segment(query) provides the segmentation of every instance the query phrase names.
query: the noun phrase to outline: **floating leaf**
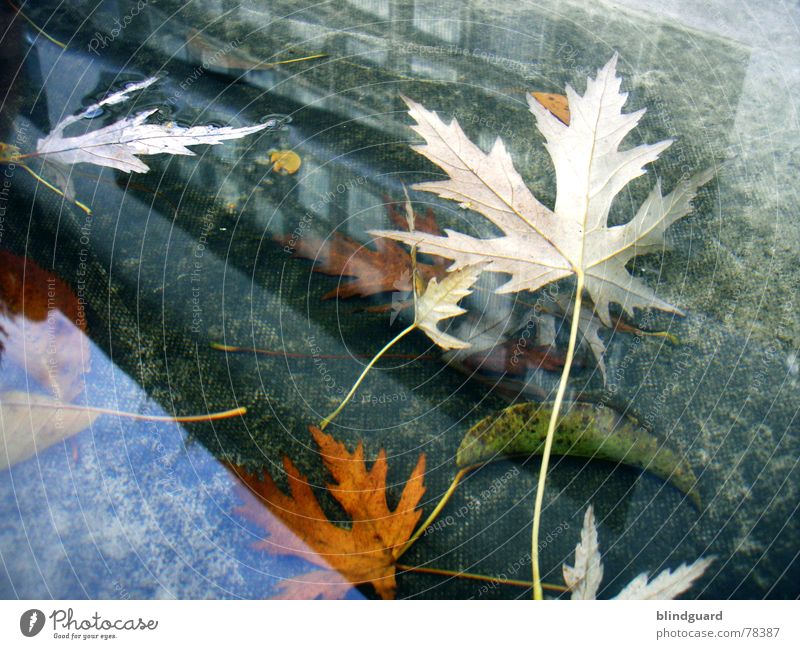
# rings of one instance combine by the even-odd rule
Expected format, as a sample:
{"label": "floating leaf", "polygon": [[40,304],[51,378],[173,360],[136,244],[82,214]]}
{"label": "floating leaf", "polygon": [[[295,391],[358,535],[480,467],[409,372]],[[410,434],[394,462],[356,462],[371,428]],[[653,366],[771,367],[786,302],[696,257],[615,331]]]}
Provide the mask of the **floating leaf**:
{"label": "floating leaf", "polygon": [[153,77],[143,82],[134,84],[122,91],[113,94],[101,101],[88,107],[76,115],[65,118],[45,137],[38,140],[36,153],[49,161],[64,165],[71,165],[83,162],[103,167],[110,167],[125,172],[147,172],[150,168],[137,157],[142,155],[167,154],[193,156],[194,152],[186,147],[202,144],[219,144],[226,140],[237,139],[267,128],[266,124],[238,128],[209,125],[183,127],[171,122],[160,124],[145,123],[147,119],[159,109],[150,109],[122,119],[108,126],[74,137],[64,137],[64,131],[66,127],[90,115],[104,105],[120,103],[128,100],[130,93],[143,89],[156,82],[157,78]]}
{"label": "floating leaf", "polygon": [[321,451],[323,461],[334,479],[327,489],[352,520],[348,529],[335,524],[327,518],[308,482],[287,457],[283,459],[291,495],[284,494],[266,471],[260,479],[234,466],[235,473],[249,489],[259,496],[258,502],[250,499],[238,511],[265,529],[270,535],[256,547],[278,554],[302,557],[321,569],[283,582],[281,599],[340,598],[351,586],[370,583],[383,599],[394,598],[396,587],[395,574],[396,554],[412,534],[421,514],[417,506],[424,492],[425,455],[421,455],[404,488],[397,506],[393,511],[388,508],[386,490],[387,463],[385,451],[381,450],[371,469],[367,470],[362,443],[358,444],[354,453],[349,453],[344,445],[312,425],[310,430]]}
{"label": "floating leaf", "polygon": [[[565,582],[572,592],[571,600],[595,600],[603,575],[603,568],[598,541],[598,532],[591,504],[585,513],[580,542],[576,547],[574,566],[562,565]],[[674,599],[691,587],[695,581],[701,577],[713,561],[713,557],[699,559],[689,565],[683,564],[673,572],[667,568],[649,582],[647,573],[642,573],[632,580],[614,599],[641,600],[665,600]]]}
{"label": "floating leaf", "polygon": [[2,436],[0,443],[0,472],[43,451],[49,447],[82,431],[91,425],[99,415],[97,411],[73,407],[63,409],[63,403],[47,396],[23,392],[7,392],[0,395],[0,432]]}
{"label": "floating leaf", "polygon": [[535,116],[556,170],[557,200],[552,211],[538,201],[524,183],[499,137],[488,155],[469,140],[455,119],[446,125],[437,115],[410,99],[405,99],[417,124],[413,128],[426,142],[413,148],[444,170],[449,179],[415,185],[415,189],[432,192],[478,211],[502,231],[503,236],[481,240],[449,229],[443,237],[418,232],[376,231],[372,233],[417,246],[421,251],[453,260],[452,270],[480,262],[487,262],[486,271],[509,274],[509,280],[496,290],[500,293],[535,290],[555,281],[575,274],[591,298],[597,315],[607,327],[611,324],[609,305],[617,302],[630,315],[635,308],[653,308],[680,313],[677,308],[657,297],[652,289],[629,273],[625,265],[635,256],[663,248],[663,233],[669,225],[689,212],[696,190],[712,178],[710,169],[682,182],[668,196],[662,196],[659,183],[631,221],[623,225],[609,226],[607,221],[613,198],[631,181],[644,173],[643,165],[653,161],[671,144],[670,140],[620,151],[618,146],[645,113],[643,109],[627,115],[620,112],[628,96],[619,91],[621,81],[616,75],[616,55],[588,83],[583,97],[567,86],[567,97],[573,114],[569,127],[557,119],[535,99],[529,96],[530,110]]}
{"label": "floating leaf", "polygon": [[299,154],[291,150],[274,150],[270,152],[270,161],[272,165],[272,169],[276,172],[287,175],[292,175],[299,171],[302,164],[302,160]]}
{"label": "floating leaf", "polygon": [[[572,403],[560,419],[554,438],[552,454],[607,460],[642,469],[670,483],[688,496],[697,507],[701,506],[696,486],[697,479],[692,470],[679,454],[640,426],[631,418],[622,416],[608,407],[599,408],[590,404]],[[471,428],[463,439],[457,452],[457,465],[463,467],[494,460],[504,456],[522,455],[527,456],[542,453],[552,411],[551,404],[523,403],[514,405],[483,419]]]}
{"label": "floating leaf", "polygon": [[[697,189],[712,178],[711,169],[681,180],[671,193],[663,197],[659,182],[637,212],[625,225],[610,225],[608,219],[614,198],[671,144],[671,139],[620,150],[620,145],[641,119],[644,109],[626,115],[622,111],[628,95],[620,92],[621,79],[616,76],[617,53],[588,81],[583,96],[569,86],[565,89],[571,117],[567,126],[531,96],[526,97],[555,169],[557,197],[553,211],[540,203],[526,185],[499,137],[487,155],[468,138],[455,119],[446,125],[436,114],[405,98],[416,124],[413,128],[426,142],[413,148],[442,169],[448,179],[414,185],[417,190],[429,191],[480,213],[502,232],[502,236],[480,239],[449,229],[443,237],[414,232],[372,231],[374,235],[392,238],[425,252],[453,260],[449,272],[485,261],[487,271],[507,274],[508,280],[496,289],[499,294],[538,290],[558,280],[574,276],[576,287],[567,353],[545,438],[534,507],[531,558],[535,599],[543,599],[538,547],[544,494],[551,447],[568,382],[580,327],[584,292],[590,298],[595,314],[605,326],[612,326],[610,306],[617,303],[624,313],[633,315],[635,310],[651,308],[681,314],[681,310],[658,297],[652,288],[629,272],[626,264],[639,255],[663,248],[665,229],[688,212]],[[603,340],[589,330],[596,352]]]}
{"label": "floating leaf", "polygon": [[169,122],[163,124],[147,123],[148,118],[157,112],[157,108],[146,110],[119,120],[107,126],[68,138],[64,133],[68,127],[82,120],[94,118],[103,107],[122,103],[130,99],[130,95],[146,88],[158,81],[156,76],[143,81],[130,84],[124,89],[111,94],[81,111],[60,121],[48,135],[38,140],[36,150],[25,154],[0,152],[0,162],[14,162],[28,158],[42,158],[46,169],[55,176],[55,185],[51,184],[25,164],[19,164],[39,181],[90,213],[89,208],[77,201],[70,177],[70,166],[80,163],[87,163],[102,167],[114,168],[124,172],[146,173],[150,168],[138,157],[143,155],[166,154],[192,156],[196,154],[187,147],[202,144],[216,145],[226,140],[238,139],[269,127],[270,123],[238,128],[209,125],[185,127]]}

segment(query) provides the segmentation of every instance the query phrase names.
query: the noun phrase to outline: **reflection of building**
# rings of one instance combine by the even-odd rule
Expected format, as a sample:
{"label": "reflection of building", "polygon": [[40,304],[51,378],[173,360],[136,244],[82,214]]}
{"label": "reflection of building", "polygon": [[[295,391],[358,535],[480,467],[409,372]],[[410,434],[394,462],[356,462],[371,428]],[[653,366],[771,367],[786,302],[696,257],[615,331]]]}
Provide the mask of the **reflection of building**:
{"label": "reflection of building", "polygon": [[[664,72],[663,57],[691,49],[705,69],[736,76],[745,52],[735,43],[705,34],[688,34],[656,16],[579,0],[570,0],[518,10],[513,4],[425,0],[356,0],[318,5],[302,11],[290,0],[269,3],[249,1],[232,10],[222,7],[182,8],[177,18],[167,19],[178,5],[175,1],[151,7],[140,24],[143,37],[158,29],[159,39],[149,39],[146,46],[160,50],[162,58],[184,61],[190,68],[215,59],[214,70],[225,74],[229,81],[243,82],[303,107],[324,112],[332,121],[350,120],[354,129],[372,130],[371,138],[409,138],[409,133],[398,95],[403,91],[447,114],[456,114],[474,141],[486,149],[499,134],[506,142],[522,172],[548,164],[544,158],[535,158],[528,141],[536,132],[524,106],[524,93],[530,89],[560,90],[566,81],[580,87],[590,71],[607,59],[611,48],[619,50],[632,70],[625,78],[634,90],[633,99],[646,92],[648,106],[668,95],[681,109],[654,111],[658,120],[670,118],[670,134],[691,132],[695,120],[689,102],[698,95],[687,92],[680,72]],[[330,57],[317,63],[253,70],[262,63],[325,51]],[[204,52],[197,53],[196,34],[179,22],[190,18],[195,10],[199,14],[191,24],[203,24]],[[319,191],[331,190],[321,172],[318,176]],[[304,178],[315,162],[309,158]],[[646,48],[640,37],[647,33]],[[339,140],[345,149],[351,142]],[[321,164],[331,165],[323,155]]]}
{"label": "reflection of building", "polygon": [[[247,2],[230,10],[220,2],[194,7],[168,0],[139,13],[102,57],[91,55],[78,89],[52,81],[46,90],[52,113],[67,95],[86,96],[113,83],[117,75],[112,56],[126,45],[140,47],[163,66],[160,92],[176,119],[204,117],[238,126],[273,112],[295,116],[287,130],[204,150],[201,158],[176,158],[154,162],[152,170],[180,180],[182,206],[212,199],[217,209],[240,217],[237,226],[274,234],[290,231],[308,214],[322,235],[336,227],[361,240],[368,226],[385,225],[384,196],[398,198],[405,173],[430,168],[402,144],[413,138],[398,95],[403,91],[447,115],[455,115],[472,139],[485,150],[501,135],[524,178],[534,177],[539,193],[550,191],[550,164],[541,148],[529,146],[536,133],[522,99],[527,88],[560,89],[566,79],[580,85],[590,67],[604,59],[611,41],[641,70],[627,78],[638,93],[652,92],[648,68],[663,68],[647,57],[660,57],[659,48],[642,48],[630,31],[631,23],[646,29],[651,42],[679,48],[681,40],[674,27],[639,15],[614,13],[577,1],[559,3],[560,14],[536,7],[520,12],[501,6],[431,0],[352,0],[299,11],[293,1]],[[673,110],[658,101],[668,95],[671,102],[690,101],[693,93],[668,91],[684,83],[661,74],[652,101],[656,120],[669,118],[669,133],[691,133],[692,112]],[[271,148],[292,148],[303,158],[298,174],[281,178],[264,163]],[[717,76],[726,68],[712,63],[734,56],[716,41],[700,42],[693,34],[692,41]],[[264,68],[265,62],[317,53],[326,52],[330,58],[294,65]],[[579,38],[574,23],[598,26],[602,20],[603,43]],[[110,4],[92,18],[92,30],[107,30],[113,11],[125,13],[123,9]],[[455,217],[443,207],[442,219]]]}
{"label": "reflection of building", "polygon": [[[225,15],[224,1],[189,3],[171,19],[177,1],[158,0],[98,56],[37,41],[44,91],[36,101],[49,107],[51,122],[130,73],[131,60],[149,74],[164,66],[163,98],[184,92],[171,106],[179,119],[189,117],[239,125],[273,112],[295,115],[289,130],[204,150],[197,158],[152,159],[152,173],[136,177],[107,170],[82,178],[83,189],[98,189],[90,250],[94,335],[109,337],[109,355],[171,411],[239,397],[253,410],[246,424],[198,431],[213,452],[234,448],[276,461],[331,398],[310,362],[255,361],[251,354],[225,358],[207,344],[223,341],[309,355],[307,332],[327,354],[368,353],[391,332],[345,314],[318,298],[332,280],[310,274],[310,263],[292,260],[268,240],[273,233],[290,232],[310,213],[310,226],[325,234],[334,227],[360,240],[377,220],[384,226],[383,192],[398,199],[400,179],[429,178],[436,172],[406,146],[413,137],[397,96],[401,90],[447,115],[456,115],[473,139],[486,149],[499,133],[507,142],[521,173],[534,180],[536,194],[552,200],[547,161],[520,96],[532,85],[554,91],[570,81],[580,88],[589,69],[606,60],[608,47],[619,48],[632,74],[625,76],[632,103],[650,108],[642,129],[663,130],[648,141],[677,135],[687,155],[704,155],[731,134],[755,144],[745,160],[777,186],[792,165],[774,165],[768,142],[789,131],[775,118],[793,111],[793,102],[765,102],[762,74],[748,72],[748,96],[740,103],[740,85],[749,52],[738,45],[599,4],[560,1],[513,12],[503,3],[376,2],[357,0],[287,18],[293,2],[249,2]],[[781,462],[798,454],[781,453],[753,487],[752,472],[763,468],[738,461],[756,429],[767,440],[785,439],[792,400],[747,390],[747,366],[760,372],[768,365],[715,320],[694,321],[678,350],[697,351],[698,370],[711,378],[737,378],[727,389],[704,379],[688,380],[691,408],[674,414],[688,442],[707,462],[708,484],[728,485],[703,518],[725,557],[741,547],[773,549],[774,533],[791,513],[797,499],[783,493]],[[166,502],[155,526],[139,526],[141,473],[128,475],[130,466],[157,478],[179,465],[143,448],[131,456],[130,439],[138,445],[162,435],[134,428],[122,434],[108,419],[109,452],[99,476],[121,475],[111,491],[128,514],[94,506],[87,521],[101,521],[88,536],[73,533],[65,544],[75,564],[96,575],[96,555],[84,560],[74,552],[95,547],[87,538],[109,539],[99,548],[118,559],[129,538],[119,521],[132,522],[154,572],[130,580],[144,586],[152,576],[179,589],[156,594],[218,595],[196,577],[236,575],[245,563],[176,563],[173,547],[192,557],[208,555],[196,522],[223,530],[222,541],[234,538],[216,508],[198,510],[191,493],[207,494],[205,484],[191,481],[177,511]],[[421,367],[373,376],[383,393],[411,393],[419,376],[435,376],[399,410],[349,409],[350,422],[370,429],[370,443],[397,437],[398,422],[412,431],[456,431],[472,404],[450,398],[460,386],[447,372]],[[35,255],[51,264],[56,248],[46,234],[58,241],[56,262],[65,270],[76,264],[80,224],[69,209],[40,190],[36,195]],[[658,364],[652,363],[654,345],[641,345],[627,367],[628,396],[641,407],[660,406],[660,380],[670,380],[661,345]],[[730,584],[763,598],[769,578],[783,580],[786,562],[762,561],[763,552],[743,552],[729,566]],[[761,255],[769,240],[759,234],[719,275],[722,298],[730,277],[778,278],[773,265],[788,257],[775,253],[765,271]],[[721,232],[727,237],[748,218],[775,219],[775,210],[731,202],[721,190]],[[279,176],[260,163],[271,147],[296,149],[304,161],[297,175]],[[293,56],[325,50],[330,60],[294,67],[247,71],[248,62]],[[681,520],[667,511],[658,541],[667,556],[685,535]],[[424,439],[434,466],[451,468],[452,450],[440,439]],[[506,318],[510,299],[487,292],[478,311]],[[43,526],[37,557],[54,559],[52,538],[66,539]],[[439,219],[468,221],[473,213],[440,203]],[[624,527],[640,518],[641,507],[621,507],[615,514]],[[16,242],[25,242],[27,209],[16,209]],[[616,338],[607,362],[620,364],[630,348]],[[768,384],[780,386],[787,369],[777,361],[770,366]],[[756,324],[735,317],[740,330],[780,325],[768,316]],[[205,42],[192,49],[189,25],[204,25]],[[80,521],[72,508],[54,509],[60,521]],[[641,479],[637,503],[652,502],[650,487]],[[795,549],[778,540],[780,561],[791,561]],[[98,594],[114,596],[108,577],[100,573]],[[51,493],[71,493],[72,481],[55,480]],[[658,171],[680,174],[680,167],[667,156]],[[176,215],[155,191],[181,200]],[[99,377],[109,389],[119,390],[111,369]],[[147,507],[165,494],[153,480]],[[163,535],[169,525],[163,552],[153,551],[152,539]],[[711,593],[725,598],[731,592],[716,579]],[[337,378],[344,385],[355,371],[343,364]],[[49,562],[48,580],[69,573]],[[697,290],[684,296],[709,303],[708,292]],[[732,511],[743,524],[724,536],[718,530],[731,530]],[[764,501],[776,505],[766,518],[757,506]],[[66,463],[55,475],[71,478],[73,467]],[[87,495],[104,494],[103,485],[89,484]],[[183,438],[174,439],[174,455],[184,453]],[[91,29],[109,28],[108,12]],[[475,556],[458,556],[458,565],[472,565]],[[575,482],[592,481],[589,465]],[[28,547],[19,534],[7,547]],[[237,557],[235,549],[222,545],[224,558]],[[491,545],[497,547],[516,534],[516,528]],[[553,324],[538,340],[557,337]],[[754,108],[770,104],[769,120]],[[125,0],[106,4],[125,13]],[[194,473],[198,445],[186,469]],[[733,428],[726,413],[739,413]],[[765,520],[757,531],[747,521]],[[262,448],[251,450],[250,434]],[[786,580],[777,592],[792,591]]]}

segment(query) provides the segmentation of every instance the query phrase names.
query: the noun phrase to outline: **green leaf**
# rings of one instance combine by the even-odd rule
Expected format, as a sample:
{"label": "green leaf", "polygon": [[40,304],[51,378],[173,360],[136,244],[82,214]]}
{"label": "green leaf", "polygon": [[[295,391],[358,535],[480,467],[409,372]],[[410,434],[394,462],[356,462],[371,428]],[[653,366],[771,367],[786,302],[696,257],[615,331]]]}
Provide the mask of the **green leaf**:
{"label": "green leaf", "polygon": [[[560,419],[555,434],[552,453],[559,455],[606,460],[642,469],[670,483],[688,496],[699,509],[701,502],[696,487],[697,479],[689,465],[682,459],[681,455],[629,417],[622,416],[608,407],[603,408],[585,403],[573,403]],[[513,405],[480,421],[467,432],[457,452],[457,463],[460,468],[514,456],[541,455],[552,411],[552,405],[532,402]]]}

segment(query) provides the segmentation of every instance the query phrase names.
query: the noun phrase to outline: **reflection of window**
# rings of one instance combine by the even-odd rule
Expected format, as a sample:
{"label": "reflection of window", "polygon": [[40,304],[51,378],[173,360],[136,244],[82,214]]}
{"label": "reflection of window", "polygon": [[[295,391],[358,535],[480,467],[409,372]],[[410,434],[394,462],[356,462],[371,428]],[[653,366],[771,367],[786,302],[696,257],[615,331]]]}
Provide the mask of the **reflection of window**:
{"label": "reflection of window", "polygon": [[535,43],[530,39],[502,29],[491,29],[485,31],[480,44],[483,56],[496,65],[513,69],[520,72],[525,65],[535,62]]}
{"label": "reflection of window", "polygon": [[[255,15],[263,25],[267,25],[272,21],[275,14],[266,4],[255,0],[248,0],[240,5],[236,16],[243,21],[252,21]],[[158,25],[154,25],[153,30],[154,32]],[[224,9],[219,10],[224,12]]]}
{"label": "reflection of window", "polygon": [[346,49],[349,54],[353,54],[369,61],[381,64],[386,64],[388,51],[381,45],[376,42],[368,43],[355,38],[348,38],[346,42]]}
{"label": "reflection of window", "polygon": [[303,160],[303,177],[298,186],[298,200],[305,209],[313,212],[324,218],[328,217],[330,213],[330,192],[331,176],[329,168],[318,166],[307,157]]}
{"label": "reflection of window", "polygon": [[349,3],[355,7],[361,10],[383,18],[388,18],[390,14],[390,0],[348,0]]}
{"label": "reflection of window", "polygon": [[413,24],[415,28],[450,43],[458,42],[461,35],[461,25],[458,19],[460,15],[460,3],[437,0],[416,0],[414,4],[414,11]]}
{"label": "reflection of window", "polygon": [[457,81],[457,71],[450,66],[446,64],[434,62],[430,60],[414,56],[411,62],[411,71],[419,75],[439,79],[445,81]]}
{"label": "reflection of window", "polygon": [[382,201],[379,196],[365,189],[363,185],[359,186],[352,181],[345,184],[347,195],[348,215],[347,232],[353,239],[364,240],[366,230],[386,226],[386,212]]}

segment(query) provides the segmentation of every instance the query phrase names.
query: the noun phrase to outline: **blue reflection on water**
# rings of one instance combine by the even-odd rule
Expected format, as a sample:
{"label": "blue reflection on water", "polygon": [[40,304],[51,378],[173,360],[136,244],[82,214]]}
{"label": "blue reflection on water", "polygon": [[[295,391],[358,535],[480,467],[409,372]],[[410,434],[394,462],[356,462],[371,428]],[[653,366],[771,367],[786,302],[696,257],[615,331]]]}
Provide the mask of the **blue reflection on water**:
{"label": "blue reflection on water", "polygon": [[[273,556],[252,546],[264,534],[234,513],[244,503],[235,478],[200,444],[187,441],[187,432],[177,423],[136,421],[107,415],[100,417],[93,426],[0,474],[0,598],[259,598],[273,596],[279,579],[299,575],[314,568],[300,559]],[[137,412],[163,416],[169,414],[149,401],[139,385],[112,365],[94,345],[92,377],[110,376],[115,392]],[[360,597],[354,589],[347,597]],[[87,384],[87,395],[95,391]]]}

